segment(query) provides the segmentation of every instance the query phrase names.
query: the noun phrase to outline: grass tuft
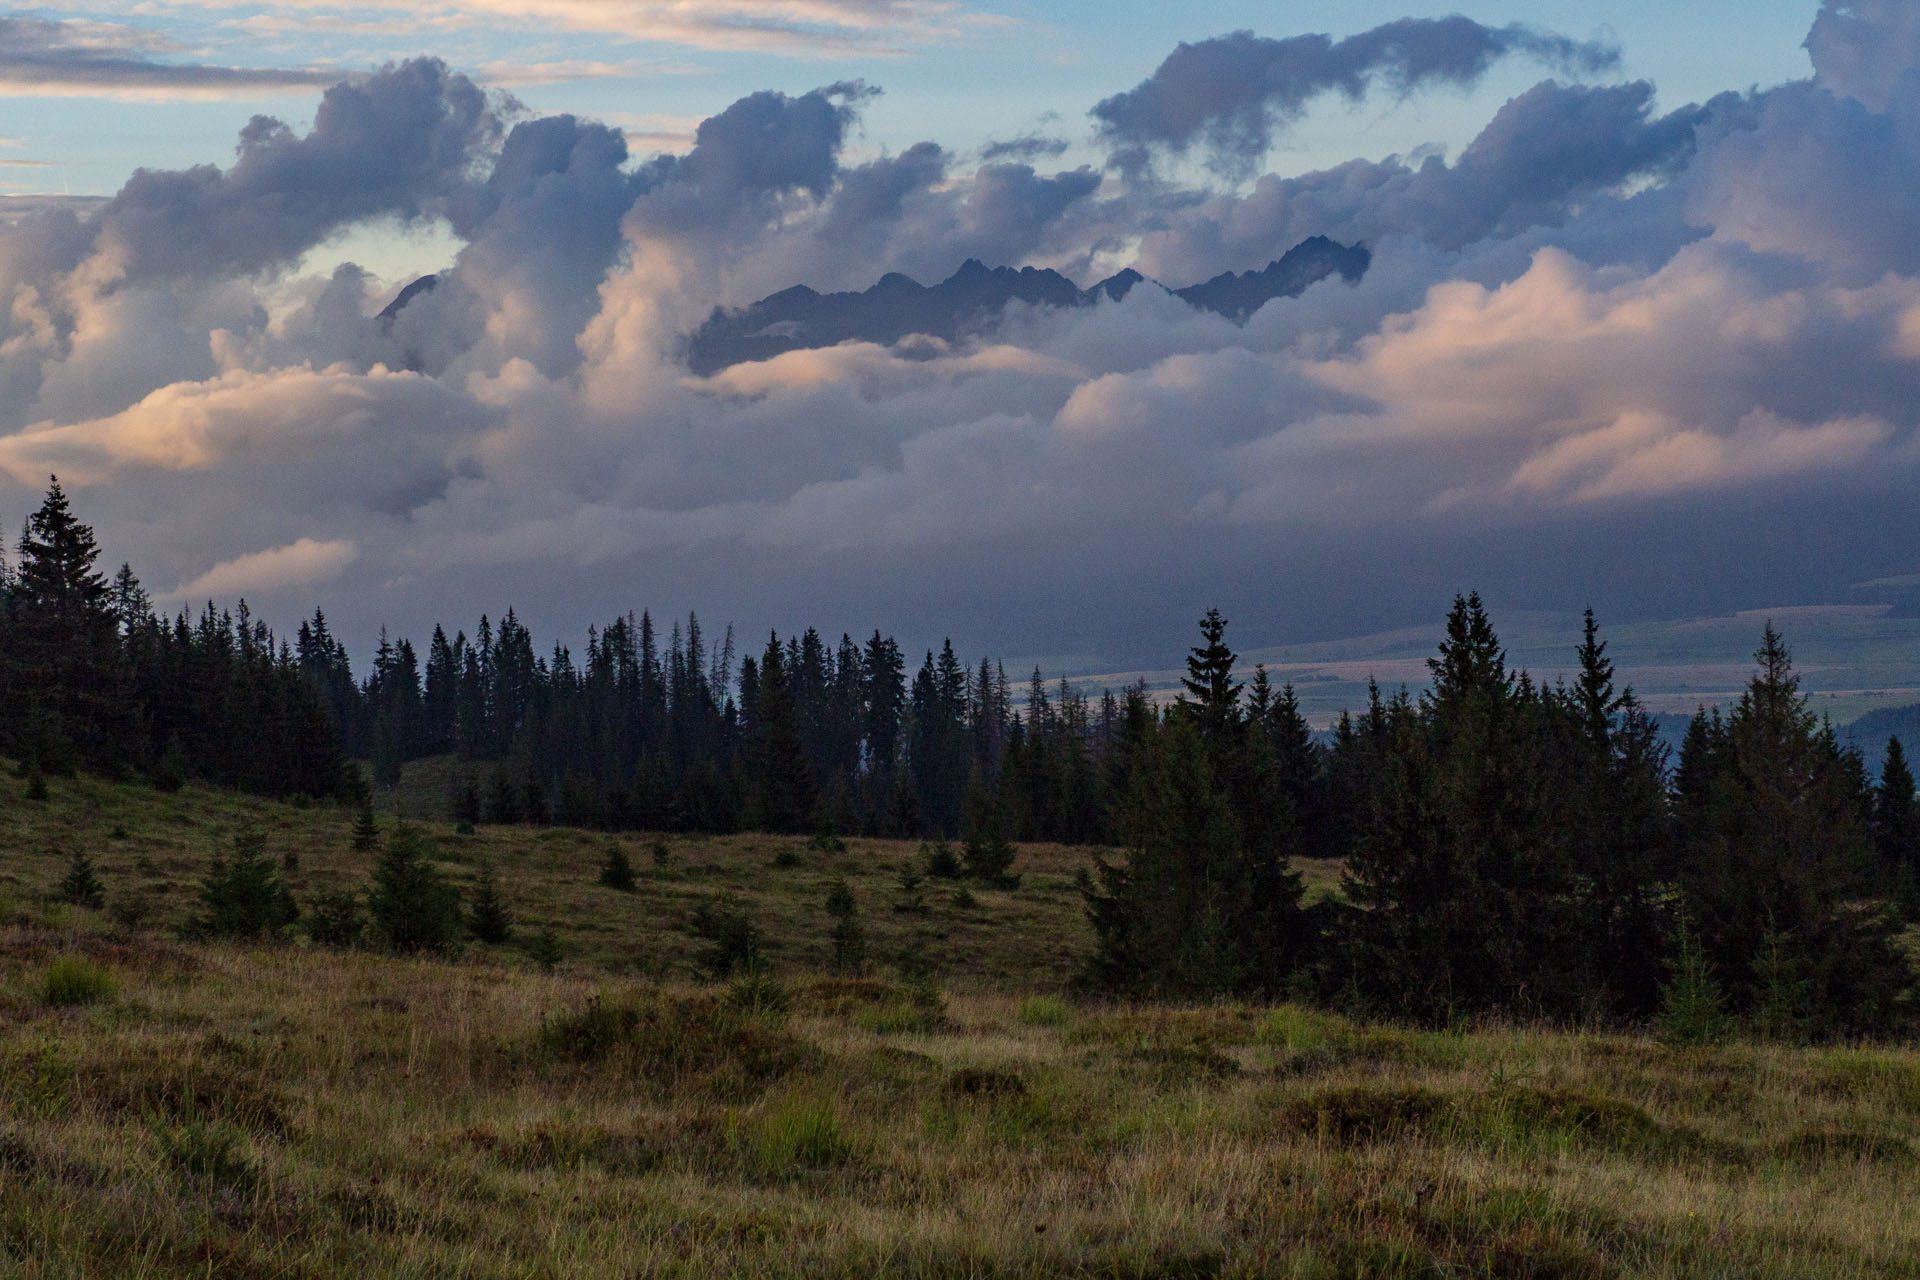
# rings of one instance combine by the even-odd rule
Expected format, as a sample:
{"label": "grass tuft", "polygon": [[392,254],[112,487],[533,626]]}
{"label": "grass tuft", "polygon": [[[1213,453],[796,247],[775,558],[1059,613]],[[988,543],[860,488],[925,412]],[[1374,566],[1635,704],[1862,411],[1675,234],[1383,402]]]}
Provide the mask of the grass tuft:
{"label": "grass tuft", "polygon": [[80,1006],[111,998],[117,992],[117,985],[111,973],[86,958],[73,955],[61,955],[54,960],[39,983],[39,997],[43,1004],[56,1007]]}

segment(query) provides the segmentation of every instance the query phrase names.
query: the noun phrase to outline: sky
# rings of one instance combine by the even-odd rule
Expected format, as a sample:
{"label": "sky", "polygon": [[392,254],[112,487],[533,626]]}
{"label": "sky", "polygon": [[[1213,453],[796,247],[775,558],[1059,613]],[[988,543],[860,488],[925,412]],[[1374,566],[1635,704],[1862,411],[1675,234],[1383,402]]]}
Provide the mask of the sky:
{"label": "sky", "polygon": [[[871,632],[1080,670],[1167,664],[1207,606],[1221,606],[1245,647],[1361,633],[1438,618],[1456,590],[1479,589],[1497,609],[1579,609],[1622,620],[1844,599],[1851,583],[1920,572],[1912,493],[1920,456],[1920,12],[1902,0],[1467,3],[975,4],[968,0],[453,0],[442,5],[144,1],[0,16],[0,521],[21,519],[56,472],[115,564],[125,558],[165,607],[242,598],[283,629],[318,605],[362,654],[382,627],[416,637],[514,607],[541,637],[581,644],[587,625],[638,607],[742,628]],[[692,377],[683,338],[708,314],[791,286],[860,290],[891,269],[932,284],[966,260],[1057,268],[1084,285],[1128,266],[1172,287],[1262,266],[1313,234],[1368,246],[1374,262],[1358,285],[1329,280],[1235,325],[1153,289],[1068,313],[1013,308],[1000,325],[950,349],[847,344]],[[405,282],[433,270],[443,282],[384,325],[375,317]]]}

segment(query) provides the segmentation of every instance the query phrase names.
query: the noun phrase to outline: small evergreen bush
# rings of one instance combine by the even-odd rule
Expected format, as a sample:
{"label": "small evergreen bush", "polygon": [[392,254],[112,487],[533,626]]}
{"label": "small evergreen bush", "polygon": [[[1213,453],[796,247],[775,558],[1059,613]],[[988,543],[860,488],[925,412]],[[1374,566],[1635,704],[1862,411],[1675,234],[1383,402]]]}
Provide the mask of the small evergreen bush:
{"label": "small evergreen bush", "polygon": [[636,889],[636,879],[634,869],[623,845],[613,841],[608,847],[599,874],[599,884],[616,891],[630,893]]}
{"label": "small evergreen bush", "polygon": [[920,855],[924,862],[927,875],[937,879],[959,879],[963,873],[963,868],[952,847],[946,840],[935,842],[923,841],[920,846]]}
{"label": "small evergreen bush", "polygon": [[94,909],[102,908],[105,902],[104,889],[95,872],[93,865],[84,850],[76,850],[69,860],[68,871],[58,887],[57,898],[63,902]]}
{"label": "small evergreen bush", "polygon": [[527,948],[528,955],[543,970],[550,971],[557,967],[563,957],[563,952],[557,937],[550,926],[544,926],[531,939]]}
{"label": "small evergreen bush", "polygon": [[983,823],[964,840],[962,855],[967,876],[991,887],[1012,888],[1018,885],[1020,878],[1009,871],[1018,853],[1012,843],[1006,839],[997,817]]}
{"label": "small evergreen bush", "polygon": [[863,976],[866,966],[866,942],[856,902],[846,879],[835,880],[826,900],[826,910],[835,921],[830,934],[833,953],[832,967],[836,973],[849,973],[855,976]]}
{"label": "small evergreen bush", "polygon": [[281,880],[273,862],[266,857],[264,837],[251,831],[234,835],[232,859],[217,856],[201,887],[200,896],[205,912],[193,922],[192,931],[202,937],[272,939],[293,923],[299,914],[297,904]]}
{"label": "small evergreen bush", "polygon": [[379,846],[380,830],[369,798],[362,806],[359,812],[352,835],[351,844],[352,849],[357,852],[371,852]]}
{"label": "small evergreen bush", "polygon": [[385,850],[375,869],[373,881],[367,893],[367,907],[373,927],[388,948],[400,953],[432,952],[447,953],[455,949],[464,931],[459,892],[429,859],[426,841],[417,828],[401,822],[387,836]]}
{"label": "small evergreen bush", "polygon": [[909,861],[900,868],[896,880],[899,891],[893,909],[896,913],[920,915],[927,913],[927,906],[924,889],[925,875],[916,865]]}
{"label": "small evergreen bush", "polygon": [[1724,1041],[1729,1030],[1722,993],[1688,919],[1682,915],[1677,933],[1671,981],[1662,987],[1662,1002],[1653,1022],[1657,1039],[1672,1047],[1697,1047]]}
{"label": "small evergreen bush", "polygon": [[653,863],[656,868],[665,868],[671,862],[671,850],[665,835],[654,837],[651,847],[651,855]]}
{"label": "small evergreen bush", "polygon": [[489,945],[503,945],[510,941],[512,932],[510,914],[499,894],[492,866],[487,864],[482,866],[475,885],[473,902],[469,917],[469,930],[476,940]]}
{"label": "small evergreen bush", "polygon": [[351,889],[320,895],[313,900],[306,925],[307,934],[315,944],[345,949],[359,945],[365,933],[365,920],[358,897]]}
{"label": "small evergreen bush", "polygon": [[727,895],[702,901],[690,919],[690,929],[707,944],[700,956],[700,965],[715,979],[727,978],[738,972],[755,972],[762,966],[762,945],[759,931],[745,907]]}

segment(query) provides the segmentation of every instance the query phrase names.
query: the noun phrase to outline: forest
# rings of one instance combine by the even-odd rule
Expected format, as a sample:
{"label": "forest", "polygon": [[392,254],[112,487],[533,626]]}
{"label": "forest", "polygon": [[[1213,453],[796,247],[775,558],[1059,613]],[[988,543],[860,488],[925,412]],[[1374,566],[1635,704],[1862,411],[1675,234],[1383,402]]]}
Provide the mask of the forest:
{"label": "forest", "polygon": [[[1202,619],[1181,696],[1163,707],[1139,686],[1091,698],[1036,671],[1018,696],[1001,664],[927,652],[911,678],[901,646],[876,630],[865,643],[807,632],[737,657],[731,631],[716,644],[692,615],[662,636],[648,613],[592,630],[580,660],[560,644],[543,654],[511,610],[450,638],[436,626],[423,664],[409,639],[384,639],[363,679],[317,609],[289,642],[240,609],[162,616],[127,566],[111,581],[96,569],[100,548],[55,481],[31,518],[5,578],[0,624],[0,749],[33,775],[91,772],[176,788],[188,778],[273,796],[368,804],[356,757],[370,760],[374,786],[391,785],[407,760],[451,754],[461,763],[446,804],[451,821],[601,829],[958,838],[961,871],[989,884],[1012,883],[1025,840],[1101,846],[1080,880],[1095,943],[1081,979],[1091,991],[1137,998],[1285,997],[1392,1020],[1439,1026],[1488,1015],[1590,1026],[1687,1021],[1699,1035],[1724,1018],[1794,1041],[1895,1035],[1910,1023],[1915,975],[1899,934],[1920,907],[1920,804],[1897,739],[1875,775],[1807,706],[1782,637],[1766,628],[1749,688],[1729,711],[1702,710],[1672,759],[1629,689],[1620,689],[1590,613],[1575,683],[1544,686],[1512,668],[1477,594],[1456,599],[1424,693],[1380,691],[1323,736],[1309,730],[1290,687],[1241,670],[1217,610]],[[1293,861],[1337,858],[1345,867],[1339,893],[1310,903]]]}

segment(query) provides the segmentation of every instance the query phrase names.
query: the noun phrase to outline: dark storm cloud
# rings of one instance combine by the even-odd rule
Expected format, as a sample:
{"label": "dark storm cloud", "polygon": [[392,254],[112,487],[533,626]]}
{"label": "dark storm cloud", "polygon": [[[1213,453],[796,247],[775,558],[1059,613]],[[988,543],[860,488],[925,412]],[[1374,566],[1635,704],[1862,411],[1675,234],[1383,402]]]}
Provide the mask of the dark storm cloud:
{"label": "dark storm cloud", "polygon": [[246,68],[158,62],[151,56],[164,48],[162,40],[137,28],[92,22],[55,21],[15,16],[0,18],[0,84],[21,91],[55,93],[127,92],[148,95],[241,93],[322,87],[338,80],[338,71],[292,68]]}
{"label": "dark storm cloud", "polygon": [[1493,29],[1458,15],[1439,19],[1402,19],[1338,41],[1321,34],[1272,39],[1243,31],[1177,47],[1143,83],[1097,104],[1091,112],[1123,167],[1140,167],[1157,149],[1180,154],[1199,144],[1218,167],[1238,173],[1258,163],[1270,150],[1277,130],[1299,117],[1313,99],[1333,91],[1357,101],[1375,86],[1402,95],[1433,84],[1472,85],[1503,56],[1524,55],[1570,71],[1592,73],[1617,65],[1618,51],[1606,45],[1578,42],[1519,24]]}

